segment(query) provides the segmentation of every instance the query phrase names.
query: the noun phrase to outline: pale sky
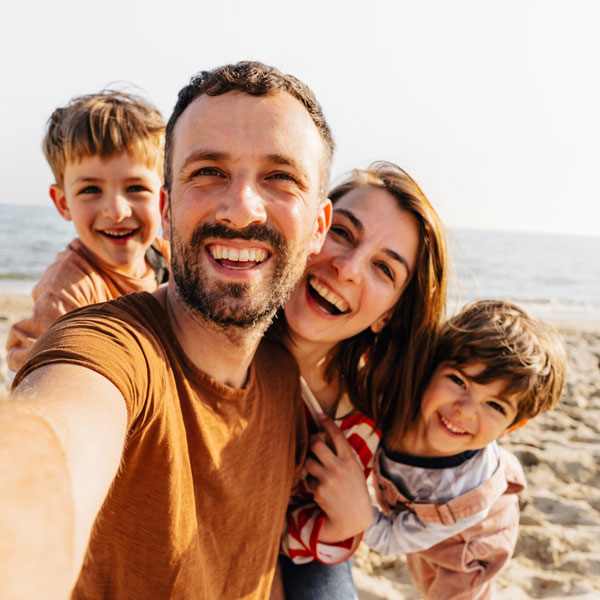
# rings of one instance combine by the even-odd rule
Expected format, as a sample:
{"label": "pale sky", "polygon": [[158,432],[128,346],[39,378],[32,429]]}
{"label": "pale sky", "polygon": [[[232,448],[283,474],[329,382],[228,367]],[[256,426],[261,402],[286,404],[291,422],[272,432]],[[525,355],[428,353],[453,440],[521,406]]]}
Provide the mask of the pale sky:
{"label": "pale sky", "polygon": [[8,204],[50,204],[47,189],[53,178],[40,149],[45,123],[52,111],[76,95],[94,92],[117,82],[120,90],[132,83],[168,117],[178,91],[196,71],[239,60],[258,59],[299,77],[315,91],[335,135],[337,149],[333,167],[334,178],[379,158],[397,162],[417,180],[448,226],[600,235],[600,31],[600,2],[596,0],[304,0],[251,0],[219,2],[104,0],[96,3],[71,0],[47,2],[2,3],[0,125],[3,192],[0,202]]}

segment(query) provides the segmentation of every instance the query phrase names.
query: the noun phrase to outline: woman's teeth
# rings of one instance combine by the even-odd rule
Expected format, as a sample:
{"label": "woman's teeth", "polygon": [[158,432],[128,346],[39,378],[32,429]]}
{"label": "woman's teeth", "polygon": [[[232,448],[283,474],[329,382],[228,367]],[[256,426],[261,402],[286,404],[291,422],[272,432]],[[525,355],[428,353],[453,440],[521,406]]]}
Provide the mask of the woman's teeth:
{"label": "woman's teeth", "polygon": [[334,307],[341,313],[345,313],[349,311],[350,307],[346,301],[321,283],[312,275],[308,280],[309,286],[323,299]]}

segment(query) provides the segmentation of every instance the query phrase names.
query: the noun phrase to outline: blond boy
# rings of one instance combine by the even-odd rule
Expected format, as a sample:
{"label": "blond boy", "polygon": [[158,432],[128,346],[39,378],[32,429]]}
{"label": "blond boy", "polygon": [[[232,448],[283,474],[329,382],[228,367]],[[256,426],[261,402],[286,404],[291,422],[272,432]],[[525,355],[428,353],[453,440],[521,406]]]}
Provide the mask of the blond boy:
{"label": "blond boy", "polygon": [[531,318],[515,304],[502,301],[479,301],[468,306],[442,328],[430,380],[419,400],[418,416],[401,435],[387,434],[378,455],[374,472],[378,499],[384,512],[375,510],[375,520],[365,535],[367,545],[384,554],[407,553],[409,572],[422,597],[436,600],[481,599],[493,597],[493,577],[513,553],[518,535],[519,507],[516,494],[525,487],[525,478],[517,459],[496,444],[496,440],[524,424],[533,417],[554,407],[560,398],[566,375],[566,355],[563,343],[553,329]]}
{"label": "blond boy", "polygon": [[124,92],[105,91],[75,98],[67,106],[56,109],[49,120],[43,144],[44,153],[56,179],[48,191],[59,213],[65,220],[73,222],[78,235],[47,269],[33,291],[34,307],[30,317],[13,325],[9,333],[7,344],[7,361],[9,369],[15,371],[20,368],[37,338],[62,315],[76,308],[109,300],[134,291],[153,291],[168,278],[169,244],[157,236],[160,224],[159,194],[163,176],[164,122],[158,110],[141,98]]}

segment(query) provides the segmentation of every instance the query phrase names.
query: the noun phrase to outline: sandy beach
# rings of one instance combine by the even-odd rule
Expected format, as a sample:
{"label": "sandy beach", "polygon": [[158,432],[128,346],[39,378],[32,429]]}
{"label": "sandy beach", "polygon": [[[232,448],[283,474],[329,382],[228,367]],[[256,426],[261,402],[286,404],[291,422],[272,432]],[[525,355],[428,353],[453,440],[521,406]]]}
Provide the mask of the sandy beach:
{"label": "sandy beach", "polygon": [[[541,416],[508,437],[504,445],[518,456],[524,467],[529,486],[521,496],[521,531],[515,555],[498,577],[498,599],[503,600],[555,599],[592,600],[600,599],[600,322],[563,319],[555,322],[565,338],[569,355],[569,368],[567,388],[558,409]],[[419,597],[410,583],[403,556],[381,557],[362,545],[355,559],[354,574],[361,600],[415,600]],[[0,389],[6,381],[5,344],[10,324],[29,314],[32,300],[27,296],[0,293]]]}

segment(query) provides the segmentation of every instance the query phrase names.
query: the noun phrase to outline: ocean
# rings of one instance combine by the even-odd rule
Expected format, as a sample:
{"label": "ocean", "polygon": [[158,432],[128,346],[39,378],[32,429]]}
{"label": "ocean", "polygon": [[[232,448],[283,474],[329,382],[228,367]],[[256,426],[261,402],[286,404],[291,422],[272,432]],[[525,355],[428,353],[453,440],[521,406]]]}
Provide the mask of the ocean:
{"label": "ocean", "polygon": [[[455,229],[450,231],[450,242],[457,277],[450,287],[451,304],[479,298],[503,298],[517,301],[539,316],[550,316],[600,319],[600,237],[531,233]],[[75,235],[72,224],[61,219],[52,206],[22,206],[0,205],[0,293],[29,293],[46,268]]]}

